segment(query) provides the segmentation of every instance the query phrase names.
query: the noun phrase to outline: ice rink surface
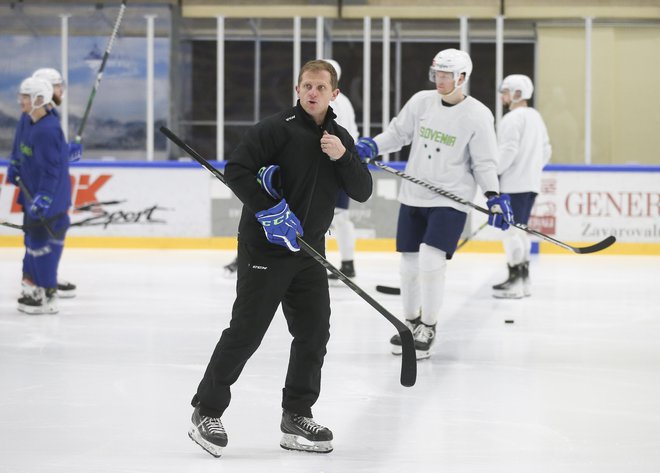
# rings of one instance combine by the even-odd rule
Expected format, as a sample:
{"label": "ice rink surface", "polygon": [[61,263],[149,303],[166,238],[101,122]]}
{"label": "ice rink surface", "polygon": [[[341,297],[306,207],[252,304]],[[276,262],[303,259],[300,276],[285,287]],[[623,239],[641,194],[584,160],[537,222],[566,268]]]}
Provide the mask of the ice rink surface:
{"label": "ice rink surface", "polygon": [[[290,342],[283,316],[278,312],[264,341],[233,389],[233,400],[223,419],[230,440],[222,458],[213,458],[186,437],[192,410],[189,403],[222,330],[227,326],[234,295],[234,280],[224,278],[222,266],[233,258],[233,252],[217,251],[65,249],[59,276],[78,284],[78,298],[60,301],[59,315],[27,316],[14,308],[19,293],[21,249],[0,248],[0,473],[256,472],[391,473],[461,472],[638,473],[660,471],[660,256],[539,255],[532,262],[533,297],[522,300],[495,300],[489,286],[505,279],[504,255],[458,253],[448,266],[446,295],[433,358],[418,363],[418,383],[410,389],[399,385],[400,358],[389,354],[388,340],[395,331],[388,321],[344,285],[330,288],[333,307],[331,340],[324,370],[321,396],[314,409],[315,419],[334,430],[334,452],[325,455],[291,452],[279,448],[280,401]],[[400,297],[376,293],[375,284],[398,285],[398,256],[390,253],[357,253],[356,283],[399,317]],[[330,252],[329,260],[337,264],[339,255]]]}

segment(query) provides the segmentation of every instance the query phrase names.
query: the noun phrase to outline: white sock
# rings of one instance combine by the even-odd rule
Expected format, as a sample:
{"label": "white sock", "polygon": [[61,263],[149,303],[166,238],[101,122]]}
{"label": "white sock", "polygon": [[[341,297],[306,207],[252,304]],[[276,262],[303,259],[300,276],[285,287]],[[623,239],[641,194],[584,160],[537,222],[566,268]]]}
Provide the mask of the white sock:
{"label": "white sock", "polygon": [[526,234],[516,229],[510,229],[505,232],[503,240],[503,245],[508,265],[514,266],[519,264],[526,260],[526,254],[528,254],[529,241]]}
{"label": "white sock", "polygon": [[436,324],[443,302],[444,294],[446,267],[446,254],[443,250],[421,243],[419,257],[421,297],[422,322],[427,325],[432,325]]}
{"label": "white sock", "polygon": [[348,209],[335,208],[335,212],[332,224],[340,254],[341,261],[352,261],[354,258],[355,236],[355,228],[354,223],[350,220]]}
{"label": "white sock", "polygon": [[419,253],[401,253],[400,269],[401,289],[401,293],[403,308],[403,314],[407,320],[412,320],[418,317],[421,305],[419,277]]}

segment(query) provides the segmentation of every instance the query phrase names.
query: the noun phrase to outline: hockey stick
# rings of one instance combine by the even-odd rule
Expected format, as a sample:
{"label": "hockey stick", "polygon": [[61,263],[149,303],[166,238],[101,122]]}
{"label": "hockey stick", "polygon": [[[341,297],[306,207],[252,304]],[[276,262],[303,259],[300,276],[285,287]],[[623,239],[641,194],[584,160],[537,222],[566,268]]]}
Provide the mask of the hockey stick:
{"label": "hockey stick", "polygon": [[3,219],[0,219],[0,225],[20,230],[23,230],[23,226],[9,222]]}
{"label": "hockey stick", "polygon": [[[416,360],[416,352],[412,333],[408,327],[341,272],[331,264],[319,253],[298,235],[297,239],[302,249],[319,263],[327,270],[334,274],[358,295],[363,299],[394,325],[401,338],[402,348],[402,360],[400,381],[403,386],[409,387],[415,384],[417,371]],[[159,129],[165,136],[186,152],[201,165],[222,182],[226,184],[224,175],[193,149],[174,134],[171,130],[163,126]]]}
{"label": "hockey stick", "polygon": [[[429,184],[421,180],[404,173],[386,165],[372,158],[365,158],[366,162],[409,181],[422,186],[456,202],[470,207],[489,216],[491,214],[488,210],[447,191]],[[527,225],[518,223],[510,223],[510,225],[570,251],[577,254],[585,254],[597,252],[605,249],[612,245],[617,239],[613,236],[609,236],[597,243],[586,247],[575,247],[561,241],[555,239],[541,232],[531,229]]]}
{"label": "hockey stick", "polygon": [[[124,200],[113,200],[109,201],[93,202],[76,207],[72,210],[77,211],[91,211],[97,207],[105,205],[111,205],[118,204],[124,202]],[[0,225],[15,229],[22,230],[25,228],[23,225],[15,224],[3,219],[0,219]]]}
{"label": "hockey stick", "polygon": [[[399,287],[395,287],[382,285],[377,285],[376,288],[377,291],[385,294],[396,295],[400,295],[401,291]],[[481,225],[473,232],[464,239],[457,247],[455,251],[458,251],[477,235],[480,231],[488,225],[487,221]]]}
{"label": "hockey stick", "polygon": [[126,0],[123,0],[111,35],[105,51],[91,92],[89,97],[83,117],[78,129],[75,139],[75,143],[81,143],[83,130],[85,125],[93,102],[102,78],[104,69],[116,36],[126,8]]}

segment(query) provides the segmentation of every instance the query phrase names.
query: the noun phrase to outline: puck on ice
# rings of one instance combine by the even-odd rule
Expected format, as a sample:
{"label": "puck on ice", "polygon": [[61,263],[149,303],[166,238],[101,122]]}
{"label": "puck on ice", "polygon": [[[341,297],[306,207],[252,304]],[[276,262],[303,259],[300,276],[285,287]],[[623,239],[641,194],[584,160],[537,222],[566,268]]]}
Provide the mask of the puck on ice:
{"label": "puck on ice", "polygon": [[514,322],[514,320],[505,320],[504,322],[508,324],[513,324]]}

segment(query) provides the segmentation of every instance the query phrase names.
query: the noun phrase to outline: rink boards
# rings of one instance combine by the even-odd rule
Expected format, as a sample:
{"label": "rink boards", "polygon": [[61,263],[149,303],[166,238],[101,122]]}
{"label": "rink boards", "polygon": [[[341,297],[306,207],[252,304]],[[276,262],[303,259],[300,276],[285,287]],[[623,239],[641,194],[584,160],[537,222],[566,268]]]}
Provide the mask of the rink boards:
{"label": "rink boards", "polygon": [[[232,248],[236,245],[235,237],[242,206],[239,200],[219,181],[191,162],[150,162],[81,162],[71,166],[73,210],[71,214],[72,227],[67,238],[67,246],[96,247]],[[544,170],[541,190],[532,213],[530,227],[562,241],[578,244],[599,241],[611,234],[617,237],[617,244],[606,251],[611,254],[660,254],[660,166],[598,166],[550,165]],[[358,250],[393,251],[398,208],[397,195],[402,178],[374,168],[374,193],[367,203],[351,202],[350,215],[356,226]],[[19,224],[22,220],[21,208],[16,202],[17,189],[6,182],[6,160],[0,166],[0,219]],[[500,230],[486,228],[478,233],[464,251],[501,251]],[[20,245],[23,237],[17,230],[0,225],[0,246]],[[466,236],[479,227],[486,216],[473,211],[465,231]],[[542,252],[566,251],[542,241],[539,246]],[[474,202],[485,207],[485,201],[478,192]],[[329,249],[335,249],[334,238],[329,237]],[[391,163],[392,167],[403,169],[404,163]],[[215,163],[222,170],[225,162]]]}

